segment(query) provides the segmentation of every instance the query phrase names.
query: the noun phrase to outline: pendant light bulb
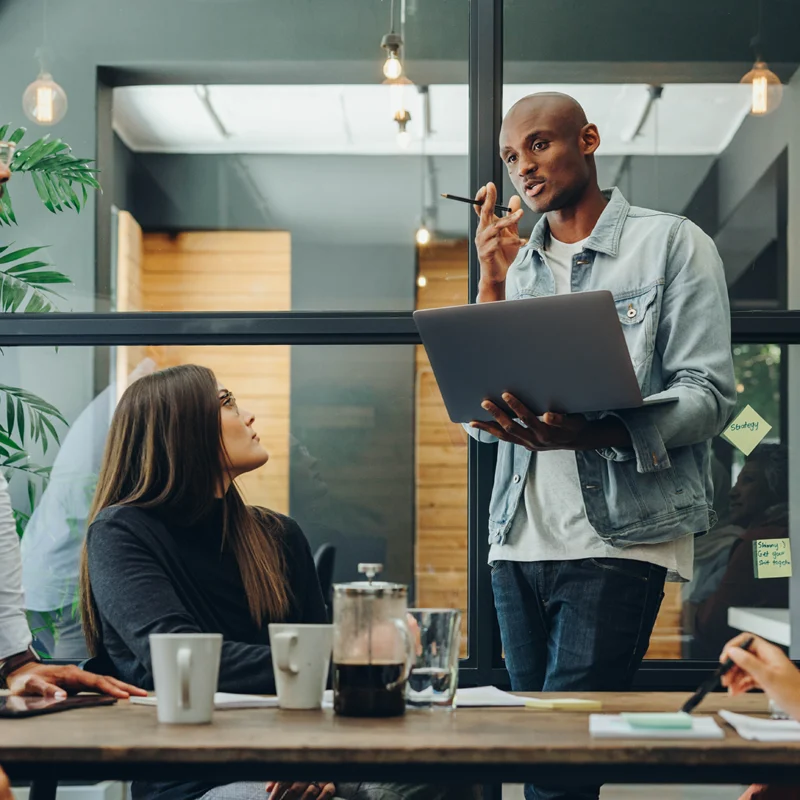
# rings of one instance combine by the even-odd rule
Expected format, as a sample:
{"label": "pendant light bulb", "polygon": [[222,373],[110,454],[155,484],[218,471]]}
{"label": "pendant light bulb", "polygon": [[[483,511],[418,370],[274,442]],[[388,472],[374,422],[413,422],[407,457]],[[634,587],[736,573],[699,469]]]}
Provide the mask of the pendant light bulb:
{"label": "pendant light bulb", "polygon": [[417,286],[420,288],[425,288],[427,285],[427,279],[424,275],[420,275],[417,279]]}
{"label": "pendant light bulb", "polygon": [[[431,233],[424,223],[422,223],[416,232],[415,238],[418,245],[425,246],[430,243],[431,237]],[[418,285],[422,286],[426,285],[427,281],[424,283]]]}
{"label": "pendant light bulb", "polygon": [[770,70],[765,62],[757,60],[753,67],[741,80],[741,84],[750,86],[750,114],[756,116],[763,116],[771,113],[779,107],[783,93],[783,87],[780,80],[776,74]]}
{"label": "pendant light bulb", "polygon": [[383,66],[383,72],[386,78],[392,80],[399,78],[402,74],[402,65],[396,53],[390,52]]}
{"label": "pendant light bulb", "polygon": [[397,80],[402,75],[403,69],[399,56],[400,50],[403,44],[403,40],[401,35],[391,32],[383,36],[381,43],[381,47],[386,51],[387,57],[383,67],[383,73],[386,78],[390,80]]}
{"label": "pendant light bulb", "polygon": [[49,72],[43,71],[38,74],[37,79],[28,86],[23,94],[23,111],[30,120],[40,125],[46,126],[55,125],[63,119],[67,111],[67,95],[63,88],[53,80],[52,76]]}

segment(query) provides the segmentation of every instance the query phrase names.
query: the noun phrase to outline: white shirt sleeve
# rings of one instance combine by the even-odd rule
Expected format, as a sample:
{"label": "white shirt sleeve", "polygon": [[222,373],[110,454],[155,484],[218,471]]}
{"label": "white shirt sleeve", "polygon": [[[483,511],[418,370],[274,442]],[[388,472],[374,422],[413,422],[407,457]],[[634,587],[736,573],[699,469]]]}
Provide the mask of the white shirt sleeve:
{"label": "white shirt sleeve", "polygon": [[0,473],[0,660],[24,651],[32,641],[24,609],[24,599],[22,587],[22,567],[19,542],[16,529],[7,482]]}

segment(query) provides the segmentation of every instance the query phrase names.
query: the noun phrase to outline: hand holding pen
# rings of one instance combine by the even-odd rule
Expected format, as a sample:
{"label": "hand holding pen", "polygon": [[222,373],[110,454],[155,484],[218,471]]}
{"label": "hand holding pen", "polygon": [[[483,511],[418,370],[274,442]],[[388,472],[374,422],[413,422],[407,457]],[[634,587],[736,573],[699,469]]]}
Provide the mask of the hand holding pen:
{"label": "hand holding pen", "polygon": [[721,657],[725,663],[731,662],[732,666],[722,678],[722,683],[728,690],[731,695],[737,695],[759,687],[784,711],[795,719],[800,719],[800,672],[779,647],[751,634],[743,633],[731,640],[725,647]]}
{"label": "hand holding pen", "polygon": [[[720,665],[701,685],[697,690],[685,703],[680,710],[685,713],[691,713],[702,701],[708,693],[714,691],[722,682],[725,686],[725,676],[734,669],[735,663],[729,655],[723,659]],[[744,635],[739,645],[743,652],[752,646],[755,638],[751,635]],[[723,653],[723,657],[727,654]]]}
{"label": "hand holding pen", "polygon": [[475,241],[480,267],[480,277],[479,298],[482,302],[505,299],[505,281],[508,270],[526,241],[519,236],[518,223],[522,216],[521,201],[518,196],[512,197],[508,206],[510,213],[504,217],[499,217],[494,213],[497,200],[497,190],[493,183],[489,183],[478,191],[474,203],[479,219]]}

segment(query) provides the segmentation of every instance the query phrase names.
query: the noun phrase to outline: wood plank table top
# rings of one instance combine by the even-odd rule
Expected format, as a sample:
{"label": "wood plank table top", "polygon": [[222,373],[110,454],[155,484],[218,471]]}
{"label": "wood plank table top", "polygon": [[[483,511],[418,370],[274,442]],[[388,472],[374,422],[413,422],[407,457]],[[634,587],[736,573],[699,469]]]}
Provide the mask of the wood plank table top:
{"label": "wood plank table top", "polygon": [[[359,719],[335,717],[331,711],[302,712],[262,709],[216,711],[212,725],[159,725],[155,708],[122,702],[114,706],[82,709],[32,718],[0,720],[0,764],[18,778],[185,780],[256,780],[279,779],[462,781],[487,782],[553,778],[581,783],[596,781],[633,782],[737,782],[793,780],[800,784],[800,743],[762,743],[745,741],[721,720],[725,740],[591,739],[587,713],[537,711],[520,708],[463,708],[453,712],[412,710],[399,719]],[[688,695],[677,693],[572,693],[568,696],[599,699],[604,712],[677,710]],[[721,693],[708,696],[696,713],[707,714],[722,709],[767,715],[767,700],[761,693],[732,699]]]}

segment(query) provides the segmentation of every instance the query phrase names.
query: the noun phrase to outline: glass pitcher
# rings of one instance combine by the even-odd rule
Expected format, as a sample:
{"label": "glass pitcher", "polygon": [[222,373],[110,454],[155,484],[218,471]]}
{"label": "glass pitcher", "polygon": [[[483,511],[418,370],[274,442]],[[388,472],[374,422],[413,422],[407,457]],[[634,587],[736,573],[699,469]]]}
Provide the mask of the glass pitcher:
{"label": "glass pitcher", "polygon": [[407,586],[374,580],[383,568],[381,564],[358,564],[359,572],[367,576],[367,581],[334,585],[333,621],[334,625],[333,664],[334,710],[339,715],[361,717],[385,717],[402,715],[405,710],[405,688],[414,660],[414,645],[407,621]]}

